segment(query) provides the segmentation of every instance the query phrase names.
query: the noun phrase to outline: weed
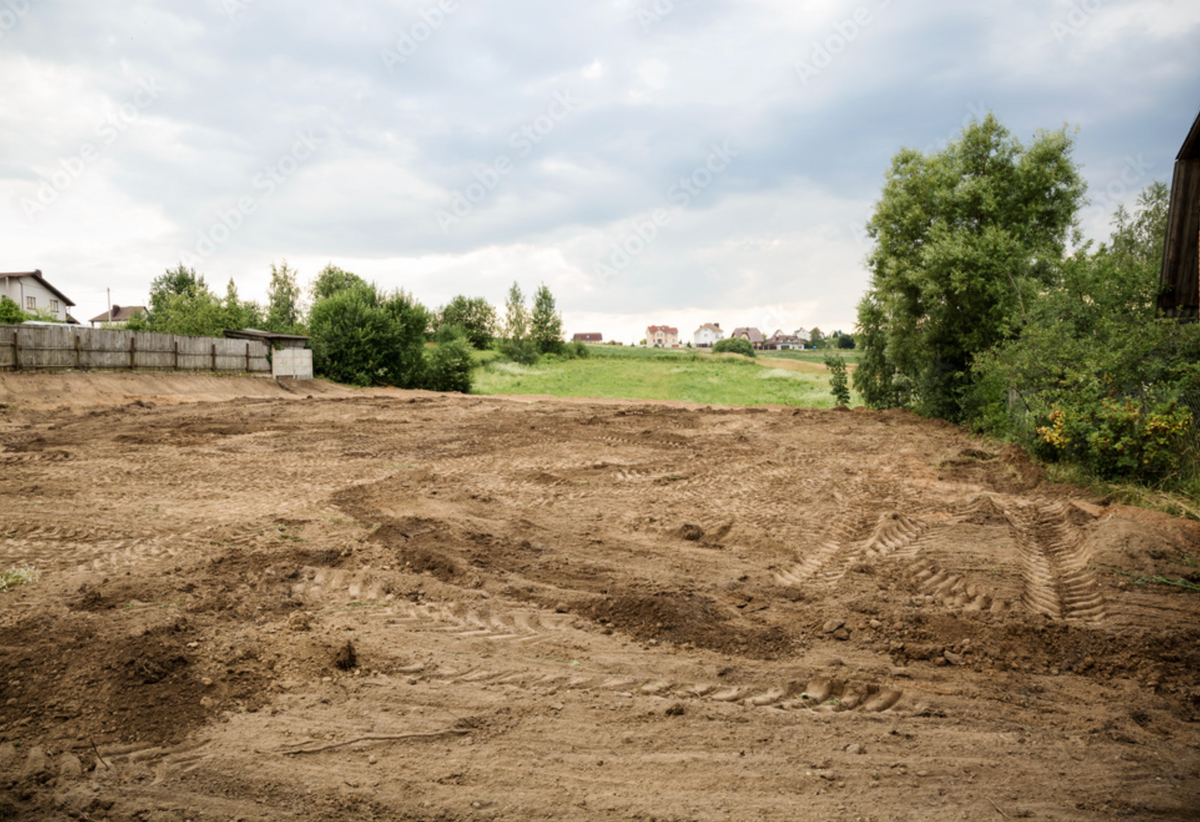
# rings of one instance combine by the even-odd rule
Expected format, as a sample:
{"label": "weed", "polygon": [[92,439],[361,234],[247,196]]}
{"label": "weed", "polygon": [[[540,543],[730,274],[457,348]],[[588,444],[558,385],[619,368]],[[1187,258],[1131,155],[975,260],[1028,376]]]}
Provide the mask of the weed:
{"label": "weed", "polygon": [[1140,575],[1126,571],[1115,566],[1108,565],[1114,572],[1126,578],[1139,587],[1143,587],[1148,584],[1156,584],[1177,587],[1189,592],[1200,592],[1200,586],[1183,578],[1172,579],[1161,575]]}
{"label": "weed", "polygon": [[40,572],[31,566],[24,566],[20,567],[12,567],[0,573],[0,593],[16,587],[34,582],[39,578]]}

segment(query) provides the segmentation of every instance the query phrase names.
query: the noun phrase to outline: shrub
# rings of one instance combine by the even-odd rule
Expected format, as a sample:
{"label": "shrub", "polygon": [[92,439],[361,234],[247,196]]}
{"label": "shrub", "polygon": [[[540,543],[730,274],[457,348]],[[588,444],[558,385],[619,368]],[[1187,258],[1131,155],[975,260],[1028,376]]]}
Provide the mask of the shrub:
{"label": "shrub", "polygon": [[469,393],[472,385],[472,348],[466,334],[449,334],[444,328],[439,334],[437,347],[428,352],[425,373],[425,388],[430,390]]}
{"label": "shrub", "polygon": [[830,373],[830,380],[831,392],[839,405],[848,406],[851,400],[846,363],[842,357],[827,353],[824,357],[824,362]]}
{"label": "shrub", "polygon": [[719,341],[715,343],[712,349],[713,353],[731,353],[740,354],[749,357],[754,357],[755,353],[752,344],[747,340],[743,338],[727,338]]}

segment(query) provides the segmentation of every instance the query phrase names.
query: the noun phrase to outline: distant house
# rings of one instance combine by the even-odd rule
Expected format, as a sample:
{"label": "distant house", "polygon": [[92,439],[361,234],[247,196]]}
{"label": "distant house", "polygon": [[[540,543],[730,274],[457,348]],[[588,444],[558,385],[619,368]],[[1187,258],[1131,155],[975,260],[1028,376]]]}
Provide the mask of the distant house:
{"label": "distant house", "polygon": [[706,323],[694,332],[693,339],[693,345],[697,348],[710,348],[718,341],[725,338],[724,332],[717,323]]}
{"label": "distant house", "polygon": [[76,304],[44,278],[40,270],[28,272],[0,273],[0,296],[7,296],[23,310],[29,312],[39,311],[53,316],[58,322],[78,323],[66,310]]}
{"label": "distant house", "polygon": [[799,336],[792,334],[785,334],[781,329],[777,329],[771,337],[764,342],[763,348],[767,350],[802,350],[806,347],[804,341]]}
{"label": "distant house", "polygon": [[679,344],[678,329],[673,327],[653,325],[646,328],[646,343],[648,347],[671,348],[678,348]]}
{"label": "distant house", "polygon": [[1162,316],[1195,321],[1200,315],[1200,116],[1197,116],[1177,156],[1173,174],[1160,280],[1160,295],[1157,302],[1158,311]]}
{"label": "distant house", "polygon": [[739,338],[748,340],[754,349],[762,349],[764,342],[764,338],[761,331],[754,327],[746,327],[742,328],[737,328],[731,333],[731,338]]}
{"label": "distant house", "polygon": [[798,338],[807,343],[811,338],[810,332],[803,328],[799,328],[794,332],[794,336]]}
{"label": "distant house", "polygon": [[145,306],[123,306],[113,305],[110,311],[101,314],[88,321],[94,328],[99,324],[122,327],[135,317],[141,314],[145,314],[147,310]]}
{"label": "distant house", "polygon": [[603,343],[602,334],[600,333],[577,333],[573,335],[573,342],[591,343],[598,344]]}

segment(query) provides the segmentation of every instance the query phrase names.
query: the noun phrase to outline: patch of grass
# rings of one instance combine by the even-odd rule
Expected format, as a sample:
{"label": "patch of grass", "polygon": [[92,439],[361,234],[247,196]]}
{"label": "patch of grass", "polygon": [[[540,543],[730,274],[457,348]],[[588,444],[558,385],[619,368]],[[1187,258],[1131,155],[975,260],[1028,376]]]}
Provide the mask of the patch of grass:
{"label": "patch of grass", "polygon": [[[714,355],[692,349],[651,349],[591,345],[589,358],[553,361],[545,360],[531,367],[507,362],[491,362],[475,371],[473,394],[544,394],[560,397],[587,397],[620,399],[677,400],[716,405],[751,406],[770,404],[815,408],[832,408],[835,403],[830,391],[828,374],[822,366],[795,368],[797,364],[780,359],[775,367],[766,359],[753,360],[737,355]],[[860,404],[856,395],[852,404]]]}
{"label": "patch of grass", "polygon": [[40,577],[40,572],[35,568],[31,566],[23,566],[19,567],[12,567],[0,573],[0,593],[16,587],[34,582]]}
{"label": "patch of grass", "polygon": [[1155,488],[1126,483],[1104,481],[1096,478],[1077,465],[1062,462],[1058,463],[1042,463],[1051,482],[1079,485],[1087,489],[1089,493],[1097,497],[1106,498],[1118,503],[1159,511],[1174,516],[1200,521],[1200,483],[1188,482]]}
{"label": "patch of grass", "polygon": [[1177,587],[1190,592],[1200,592],[1200,586],[1183,578],[1172,579],[1161,575],[1141,575],[1126,571],[1113,565],[1108,565],[1114,572],[1126,578],[1139,587],[1143,587],[1148,584],[1156,584]]}

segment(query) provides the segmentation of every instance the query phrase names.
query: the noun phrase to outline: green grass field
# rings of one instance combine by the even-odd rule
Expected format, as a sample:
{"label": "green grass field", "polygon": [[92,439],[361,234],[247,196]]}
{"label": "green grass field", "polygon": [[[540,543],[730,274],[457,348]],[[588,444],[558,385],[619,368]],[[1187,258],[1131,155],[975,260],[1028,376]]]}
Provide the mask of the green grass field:
{"label": "green grass field", "polygon": [[[480,365],[474,372],[474,394],[542,394],[564,397],[584,397],[690,401],[705,404],[734,405],[759,405],[770,404],[829,409],[835,404],[829,388],[828,375],[820,357],[760,356],[752,360],[735,355],[713,355],[687,349],[667,350],[609,346],[589,346],[588,358],[561,361],[549,359],[531,367],[500,359],[492,352],[481,352]],[[852,404],[858,404],[857,395],[852,394]]]}

